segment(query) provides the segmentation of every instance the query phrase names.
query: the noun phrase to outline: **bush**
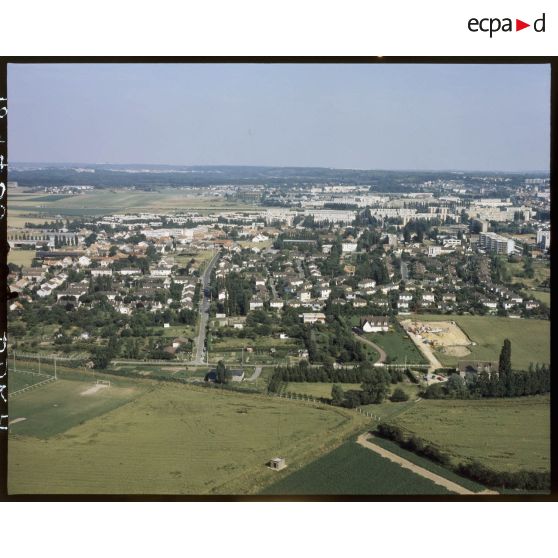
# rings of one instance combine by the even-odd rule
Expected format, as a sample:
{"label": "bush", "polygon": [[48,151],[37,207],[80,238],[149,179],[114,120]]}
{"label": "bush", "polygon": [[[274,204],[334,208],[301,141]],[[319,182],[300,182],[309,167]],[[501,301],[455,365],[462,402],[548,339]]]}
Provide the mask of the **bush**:
{"label": "bush", "polygon": [[409,396],[404,390],[400,388],[396,388],[392,394],[390,398],[392,402],[402,402],[407,401],[409,400]]}

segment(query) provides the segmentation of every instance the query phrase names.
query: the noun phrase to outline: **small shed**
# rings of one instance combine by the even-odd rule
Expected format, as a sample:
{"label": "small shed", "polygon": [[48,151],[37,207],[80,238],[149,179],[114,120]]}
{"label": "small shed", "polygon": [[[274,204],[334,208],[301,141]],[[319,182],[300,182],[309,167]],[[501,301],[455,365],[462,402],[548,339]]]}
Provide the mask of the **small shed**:
{"label": "small shed", "polygon": [[286,463],[285,458],[279,457],[273,457],[268,463],[268,467],[273,470],[278,471],[279,471],[287,467]]}

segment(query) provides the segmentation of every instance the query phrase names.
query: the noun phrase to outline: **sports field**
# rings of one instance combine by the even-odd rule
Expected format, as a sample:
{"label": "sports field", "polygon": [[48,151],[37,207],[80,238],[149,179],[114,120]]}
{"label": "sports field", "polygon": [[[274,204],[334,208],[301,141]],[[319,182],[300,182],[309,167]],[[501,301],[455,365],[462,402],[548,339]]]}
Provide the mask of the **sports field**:
{"label": "sports field", "polygon": [[9,394],[25,388],[32,386],[49,379],[52,376],[45,374],[18,372],[10,371],[8,378],[8,386]]}
{"label": "sports field", "polygon": [[[244,494],[257,492],[279,475],[264,466],[269,459],[278,455],[287,458],[288,470],[301,467],[368,425],[364,418],[341,409],[321,408],[292,401],[170,384],[147,383],[152,389],[135,394],[129,402],[112,410],[100,408],[86,417],[75,418],[72,411],[60,417],[59,434],[39,439],[46,432],[33,417],[38,415],[48,422],[52,421],[54,404],[64,399],[76,412],[87,400],[76,387],[57,381],[50,389],[31,391],[32,401],[19,400],[19,409],[12,410],[12,417],[23,415],[28,419],[13,425],[9,441],[9,493],[90,494]],[[91,397],[103,396],[113,390],[112,386]]]}
{"label": "sports field", "polygon": [[421,476],[394,463],[351,440],[344,443],[336,449],[302,468],[286,475],[262,491],[263,494],[322,495],[401,495],[424,494],[452,494],[444,488]]}
{"label": "sports field", "polygon": [[510,399],[456,400],[423,400],[409,407],[405,412],[393,417],[389,421],[420,437],[432,442],[452,456],[456,461],[477,460],[496,470],[515,471],[523,468],[538,471],[548,471],[550,467],[550,396],[536,396]]}
{"label": "sports field", "polygon": [[518,319],[488,316],[450,315],[421,315],[412,315],[412,319],[417,319],[423,322],[454,320],[475,345],[466,347],[471,352],[465,356],[460,357],[448,354],[443,349],[434,351],[436,356],[444,366],[454,366],[460,360],[498,360],[504,339],[510,339],[512,348],[512,368],[517,369],[527,369],[531,362],[550,363],[550,320]]}

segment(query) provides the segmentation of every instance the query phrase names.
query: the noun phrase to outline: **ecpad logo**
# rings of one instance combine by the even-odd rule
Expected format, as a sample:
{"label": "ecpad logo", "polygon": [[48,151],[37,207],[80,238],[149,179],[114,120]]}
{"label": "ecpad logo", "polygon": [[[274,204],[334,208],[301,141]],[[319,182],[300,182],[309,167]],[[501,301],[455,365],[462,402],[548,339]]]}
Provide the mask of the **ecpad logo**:
{"label": "ecpad logo", "polygon": [[[513,30],[512,18],[505,18],[501,19],[497,18],[482,18],[484,19],[471,18],[468,22],[468,29],[472,32],[488,32],[491,39],[493,34],[500,31],[505,32],[512,32]],[[535,32],[545,32],[545,13],[543,13],[541,17],[535,20],[532,27]],[[519,19],[515,19],[515,32],[520,31],[531,26],[532,25]]]}

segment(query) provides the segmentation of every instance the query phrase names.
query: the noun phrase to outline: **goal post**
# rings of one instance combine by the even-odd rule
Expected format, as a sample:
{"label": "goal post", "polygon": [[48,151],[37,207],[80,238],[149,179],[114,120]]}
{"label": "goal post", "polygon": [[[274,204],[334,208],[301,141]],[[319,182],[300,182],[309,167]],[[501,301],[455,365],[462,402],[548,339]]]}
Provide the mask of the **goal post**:
{"label": "goal post", "polygon": [[108,387],[110,387],[111,383],[109,380],[97,379],[96,384],[99,385],[104,385]]}

